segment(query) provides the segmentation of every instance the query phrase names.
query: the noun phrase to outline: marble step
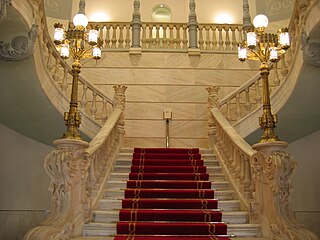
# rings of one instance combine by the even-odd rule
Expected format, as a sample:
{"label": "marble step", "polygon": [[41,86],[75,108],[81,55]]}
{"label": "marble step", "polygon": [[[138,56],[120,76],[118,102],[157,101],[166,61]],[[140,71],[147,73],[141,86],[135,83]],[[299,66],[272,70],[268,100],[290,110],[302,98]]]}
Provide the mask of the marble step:
{"label": "marble step", "polygon": [[[117,189],[119,190],[128,188],[127,187],[127,181],[125,180],[121,180],[123,181],[108,181],[107,185],[107,189]],[[229,182],[225,181],[220,181],[222,182],[217,181],[213,181],[212,183],[211,181],[211,189],[218,190],[225,190],[229,189]]]}
{"label": "marble step", "polygon": [[[117,163],[114,167],[114,172],[119,173],[127,173],[131,172],[131,165],[117,165]],[[207,166],[207,173],[211,174],[222,173],[222,168],[219,166]]]}
{"label": "marble step", "polygon": [[[115,162],[115,166],[131,166],[132,162],[132,155],[128,157],[118,156],[117,160]],[[204,161],[204,165],[208,167],[215,166],[219,166],[219,161],[215,159],[208,159],[202,158]]]}
{"label": "marble step", "polygon": [[[119,211],[115,210],[110,211],[106,210],[103,211],[99,210],[98,211],[94,211],[94,222],[101,223],[114,223],[118,221],[119,221]],[[224,212],[222,216],[222,221],[227,223],[230,224],[244,224],[248,222],[248,213],[239,211],[240,212]]]}
{"label": "marble step", "polygon": [[[119,181],[128,180],[129,176],[129,173],[113,172],[115,173],[111,173],[109,181]],[[226,177],[225,174],[221,173],[216,173],[212,174],[209,174],[209,180],[212,181],[226,181]]]}
{"label": "marble step", "polygon": [[[122,204],[121,199],[101,199],[99,202],[99,210],[119,210],[122,208]],[[218,202],[218,209],[219,209],[224,212],[233,211],[240,211],[240,201],[238,200],[222,200]]]}
{"label": "marble step", "polygon": [[[201,154],[211,154],[214,152],[212,151],[214,150],[210,149],[201,148],[199,149]],[[131,153],[132,155],[133,151],[133,148],[124,148],[126,147],[120,149],[120,153]]]}
{"label": "marble step", "polygon": [[[124,189],[108,189],[105,191],[104,198],[104,199],[108,198],[109,199],[123,199],[124,197]],[[230,200],[234,199],[234,191],[232,190],[216,190],[214,194],[216,199],[221,200]]]}
{"label": "marble step", "polygon": [[[116,224],[114,223],[88,223],[84,225],[83,235],[86,236],[114,236],[116,232]],[[233,235],[236,237],[256,237],[260,236],[260,225],[256,224],[227,224],[228,226],[228,234]]]}

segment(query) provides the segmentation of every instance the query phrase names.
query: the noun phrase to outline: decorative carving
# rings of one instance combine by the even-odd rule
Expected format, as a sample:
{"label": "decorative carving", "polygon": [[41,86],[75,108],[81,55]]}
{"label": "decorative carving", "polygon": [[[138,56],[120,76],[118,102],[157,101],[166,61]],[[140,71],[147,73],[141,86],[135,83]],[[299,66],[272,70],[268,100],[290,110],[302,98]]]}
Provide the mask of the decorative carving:
{"label": "decorative carving", "polygon": [[3,60],[22,60],[27,58],[33,55],[35,41],[38,36],[38,26],[34,24],[33,24],[29,32],[28,33],[28,37],[24,36],[18,36],[16,37],[9,43],[0,42],[0,59]]}
{"label": "decorative carving", "polygon": [[[243,30],[246,31],[247,29],[252,27],[251,18],[249,10],[249,7],[248,0],[243,0]],[[246,34],[244,34],[244,37],[246,37]]]}
{"label": "decorative carving", "polygon": [[220,102],[219,93],[220,87],[218,86],[211,86],[206,88],[209,94],[208,97],[208,107],[209,109],[214,108],[220,108]]}
{"label": "decorative carving", "polygon": [[266,0],[266,5],[267,15],[273,15],[285,13],[290,12],[292,9],[294,4],[294,0]]}
{"label": "decorative carving", "polygon": [[114,99],[114,107],[117,108],[121,108],[123,111],[125,108],[125,103],[126,101],[125,92],[127,88],[126,86],[121,85],[117,85],[113,87],[115,92]]}
{"label": "decorative carving", "polygon": [[51,180],[49,190],[52,194],[52,203],[50,213],[45,221],[38,227],[32,230],[26,235],[24,239],[36,240],[49,239],[70,239],[70,236],[75,233],[79,233],[79,229],[82,227],[75,224],[75,220],[83,222],[85,221],[85,211],[89,202],[86,189],[86,184],[88,176],[89,155],[84,149],[89,146],[87,142],[76,140],[60,139],[53,142],[57,145],[57,149],[53,151],[45,157],[44,167]]}
{"label": "decorative carving", "polygon": [[58,3],[57,0],[45,0],[45,8],[48,10],[56,12],[59,12],[60,8]]}
{"label": "decorative carving", "polygon": [[254,214],[253,219],[261,222],[264,227],[268,226],[269,234],[274,240],[318,239],[317,236],[296,223],[289,205],[291,192],[291,179],[296,168],[296,161],[287,153],[280,150],[287,146],[287,143],[278,141],[279,142],[272,142],[255,144],[253,148],[258,151],[251,157],[251,165],[253,169],[253,180],[255,187],[255,191],[253,195],[253,199],[251,212]]}
{"label": "decorative carving", "polygon": [[304,32],[303,31],[301,38],[303,54],[304,60],[313,65],[319,67],[320,65],[320,43],[316,42],[309,42],[310,39],[309,39],[308,35]]}
{"label": "decorative carving", "polygon": [[6,18],[7,14],[7,6],[11,5],[12,0],[0,0],[0,23]]}

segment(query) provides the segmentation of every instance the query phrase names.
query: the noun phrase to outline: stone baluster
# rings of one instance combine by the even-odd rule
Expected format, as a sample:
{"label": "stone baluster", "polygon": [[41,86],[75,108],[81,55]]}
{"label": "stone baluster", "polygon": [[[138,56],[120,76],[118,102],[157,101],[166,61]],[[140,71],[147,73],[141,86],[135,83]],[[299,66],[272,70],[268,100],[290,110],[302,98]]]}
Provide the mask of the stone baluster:
{"label": "stone baluster", "polygon": [[262,100],[260,87],[259,86],[259,81],[258,79],[255,83],[255,87],[256,95],[255,99],[258,105],[259,104],[260,104]]}
{"label": "stone baluster", "polygon": [[238,43],[236,38],[236,34],[235,31],[236,33],[236,28],[234,27],[229,28],[231,29],[232,35],[231,33],[232,39],[232,43],[231,41],[232,45],[232,50],[237,50]]}
{"label": "stone baluster", "polygon": [[123,33],[124,29],[124,25],[120,25],[119,28],[119,33],[120,31],[119,35],[118,44],[118,48],[120,49],[124,48],[123,43],[124,45],[124,35]]}
{"label": "stone baluster", "polygon": [[223,28],[219,26],[218,28],[217,26],[218,32],[218,40],[219,48],[220,50],[224,49],[224,44],[222,32]]}
{"label": "stone baluster", "polygon": [[245,92],[245,103],[244,105],[247,113],[250,113],[251,106],[250,97],[250,91],[249,87],[244,90]]}
{"label": "stone baluster", "polygon": [[199,39],[198,44],[199,42],[199,47],[200,49],[204,49],[204,43],[203,36],[203,32],[205,28],[204,25],[203,27],[199,27]]}
{"label": "stone baluster", "polygon": [[156,48],[159,48],[160,46],[160,26],[158,23],[155,27],[156,33],[155,44]]}
{"label": "stone baluster", "polygon": [[134,0],[134,11],[132,17],[132,21],[131,25],[132,29],[132,43],[131,47],[134,48],[139,48],[141,47],[140,43],[141,29],[142,24],[141,23],[140,4],[140,0]]}
{"label": "stone baluster", "polygon": [[48,58],[46,64],[47,68],[49,72],[51,71],[53,67],[53,63],[52,62],[54,57],[53,56],[53,52],[54,50],[52,46],[49,46],[48,51],[49,49],[48,54]]}
{"label": "stone baluster", "polygon": [[195,12],[196,7],[195,0],[190,0],[189,5],[189,19],[188,23],[189,33],[189,48],[198,48],[197,41],[197,31],[199,27],[198,25],[196,11]]}
{"label": "stone baluster", "polygon": [[168,48],[169,40],[167,36],[167,28],[168,28],[167,24],[164,24],[163,27],[163,32],[162,47],[164,48]]}
{"label": "stone baluster", "polygon": [[106,31],[105,36],[105,45],[106,43],[105,47],[107,48],[110,48],[111,39],[110,37],[111,25],[108,26],[108,24],[105,28],[105,33]]}
{"label": "stone baluster", "polygon": [[228,27],[224,27],[225,33],[226,31],[225,35],[226,33],[225,45],[225,49],[227,50],[231,50],[231,44],[229,32],[230,32],[230,28]]}
{"label": "stone baluster", "polygon": [[117,38],[116,36],[118,25],[112,25],[112,35],[111,44],[111,48],[115,48],[117,47],[116,43],[117,45]]}
{"label": "stone baluster", "polygon": [[206,33],[205,48],[206,49],[211,49],[211,45],[210,32],[210,26],[206,26],[205,29]]}
{"label": "stone baluster", "polygon": [[125,48],[128,48],[126,49],[130,48],[131,39],[130,38],[130,28],[127,24],[126,29],[125,44]]}
{"label": "stone baluster", "polygon": [[85,84],[83,84],[83,90],[82,97],[80,102],[80,106],[82,109],[86,109],[85,108],[88,102],[87,98],[87,94],[88,86]]}
{"label": "stone baluster", "polygon": [[183,37],[182,41],[183,45],[183,49],[187,49],[188,47],[187,31],[187,26],[185,25],[183,25]]}
{"label": "stone baluster", "polygon": [[213,35],[212,40],[212,49],[216,49],[214,50],[218,49],[218,43],[216,33],[216,27],[214,26],[212,26],[212,30],[213,34],[212,37]]}
{"label": "stone baluster", "polygon": [[241,110],[240,95],[240,94],[239,92],[236,96],[236,112],[235,110],[236,116],[236,120],[239,120],[241,117],[241,112],[242,114]]}
{"label": "stone baluster", "polygon": [[93,96],[91,105],[90,109],[90,112],[92,117],[95,118],[97,111],[97,94],[94,90],[92,93],[92,98]]}
{"label": "stone baluster", "polygon": [[147,40],[146,35],[147,37],[146,30],[147,26],[145,25],[143,25],[142,28],[142,37],[141,41],[142,45],[142,48],[147,48]]}
{"label": "stone baluster", "polygon": [[103,104],[102,108],[102,112],[101,119],[102,123],[105,123],[108,118],[107,106],[108,102],[107,99],[103,98],[102,103]]}
{"label": "stone baluster", "polygon": [[180,34],[181,27],[182,26],[178,25],[176,27],[176,39],[175,48],[177,49],[181,49],[181,42],[182,42]]}
{"label": "stone baluster", "polygon": [[230,107],[231,103],[229,100],[226,105],[227,105],[226,117],[228,120],[229,121],[233,120],[231,118],[231,105]]}
{"label": "stone baluster", "polygon": [[101,39],[102,43],[102,48],[105,48],[106,43],[104,37],[104,33],[103,35],[104,31],[104,26],[102,25],[101,27],[100,25],[98,26],[99,32],[99,38]]}
{"label": "stone baluster", "polygon": [[59,82],[60,80],[60,59],[57,57],[55,58],[56,62],[55,60],[54,72],[53,76],[52,76],[55,82]]}
{"label": "stone baluster", "polygon": [[65,65],[64,69],[64,73],[61,84],[61,89],[64,95],[66,96],[67,95],[68,81],[67,83],[68,79],[69,71],[67,67]]}
{"label": "stone baluster", "polygon": [[169,46],[170,48],[174,48],[175,39],[174,38],[174,25],[170,24],[169,27],[170,33]]}

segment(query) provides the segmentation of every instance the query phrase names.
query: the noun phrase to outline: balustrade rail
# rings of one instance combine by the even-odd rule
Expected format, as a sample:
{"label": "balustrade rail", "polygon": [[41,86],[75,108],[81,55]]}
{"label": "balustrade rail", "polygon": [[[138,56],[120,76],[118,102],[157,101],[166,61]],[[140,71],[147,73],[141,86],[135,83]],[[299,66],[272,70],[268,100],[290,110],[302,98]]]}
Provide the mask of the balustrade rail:
{"label": "balustrade rail", "polygon": [[[140,36],[141,48],[144,49],[167,49],[184,50],[188,49],[189,37],[188,31],[189,33],[188,23],[156,22],[141,22]],[[210,51],[236,51],[237,49],[238,43],[242,41],[242,26],[235,24],[200,24],[198,30],[198,44],[200,49]],[[131,23],[127,22],[89,22],[89,28],[94,28],[99,29],[100,37],[103,43],[102,47],[105,49],[129,49],[132,42],[132,30]]]}

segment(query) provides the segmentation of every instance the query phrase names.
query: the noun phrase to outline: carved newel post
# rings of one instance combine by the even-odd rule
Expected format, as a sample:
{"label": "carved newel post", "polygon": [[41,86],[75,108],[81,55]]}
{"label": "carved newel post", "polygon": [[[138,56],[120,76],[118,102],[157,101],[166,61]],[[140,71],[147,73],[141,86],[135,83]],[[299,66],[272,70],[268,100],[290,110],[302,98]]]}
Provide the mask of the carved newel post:
{"label": "carved newel post", "polygon": [[140,45],[141,25],[141,21],[140,6],[140,0],[134,0],[134,11],[132,17],[132,24],[131,22],[132,30],[132,43],[131,47],[134,48],[138,48],[142,47]]}
{"label": "carved newel post", "polygon": [[255,190],[252,197],[251,212],[251,218],[252,222],[261,223],[262,227],[262,235],[265,237],[270,237],[274,240],[285,240],[318,239],[314,234],[296,223],[289,205],[291,192],[291,179],[296,168],[296,161],[287,153],[282,150],[289,144],[282,141],[276,141],[274,142],[270,142],[260,143],[253,145],[253,149],[257,151],[251,158],[251,165],[253,169],[253,182]]}
{"label": "carved newel post", "polygon": [[189,19],[188,23],[189,35],[189,48],[194,49],[198,48],[197,37],[198,26],[197,17],[195,9],[196,9],[196,5],[195,0],[190,0],[189,7]]}
{"label": "carved newel post", "polygon": [[86,211],[90,203],[87,195],[86,184],[88,171],[87,170],[90,161],[89,156],[85,149],[88,147],[88,143],[82,140],[62,139],[53,141],[57,148],[45,157],[44,167],[51,180],[49,189],[52,194],[52,200],[50,213],[45,221],[40,226],[33,229],[25,235],[24,239],[36,240],[53,239],[68,239],[73,236],[79,236],[82,232],[82,225],[88,217]]}
{"label": "carved newel post", "polygon": [[220,107],[220,102],[219,93],[220,87],[216,86],[211,86],[206,88],[208,92],[208,108],[209,112],[208,123],[208,134],[210,147],[212,147],[213,148],[215,143],[216,125],[214,120],[211,114],[210,115],[210,110],[213,108],[219,109]]}
{"label": "carved newel post", "polygon": [[127,88],[126,86],[121,85],[117,85],[113,87],[115,92],[114,99],[115,104],[115,108],[117,108],[121,109],[122,113],[120,118],[118,122],[118,130],[120,135],[119,138],[119,142],[120,146],[124,146],[123,145],[125,130],[125,125],[124,114],[126,99],[125,92]]}

